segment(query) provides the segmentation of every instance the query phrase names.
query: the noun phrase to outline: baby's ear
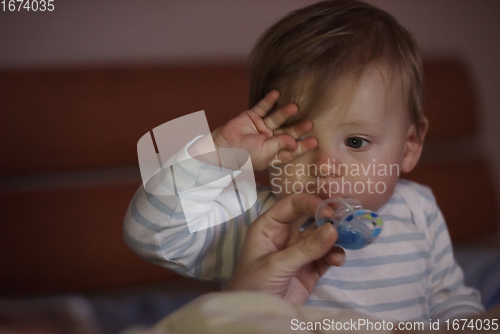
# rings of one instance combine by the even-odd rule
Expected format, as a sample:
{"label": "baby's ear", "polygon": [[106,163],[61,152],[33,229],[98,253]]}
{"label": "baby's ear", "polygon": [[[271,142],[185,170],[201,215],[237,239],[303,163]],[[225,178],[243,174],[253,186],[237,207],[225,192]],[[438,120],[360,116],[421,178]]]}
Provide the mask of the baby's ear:
{"label": "baby's ear", "polygon": [[412,171],[418,162],[421,155],[424,141],[428,128],[429,123],[426,117],[424,116],[418,125],[418,133],[417,130],[417,126],[414,124],[411,125],[408,130],[407,135],[405,146],[405,152],[403,160],[401,172],[408,173]]}

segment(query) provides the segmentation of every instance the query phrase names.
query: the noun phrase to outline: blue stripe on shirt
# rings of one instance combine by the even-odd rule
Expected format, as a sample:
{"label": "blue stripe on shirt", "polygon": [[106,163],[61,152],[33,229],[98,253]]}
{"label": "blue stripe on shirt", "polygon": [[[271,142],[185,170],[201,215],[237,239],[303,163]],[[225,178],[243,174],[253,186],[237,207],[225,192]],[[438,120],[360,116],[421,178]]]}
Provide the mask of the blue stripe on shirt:
{"label": "blue stripe on shirt", "polygon": [[439,262],[442,258],[450,253],[452,253],[452,248],[451,244],[449,244],[444,248],[439,252],[439,253],[435,255],[434,260],[435,263]]}
{"label": "blue stripe on shirt", "polygon": [[186,227],[172,237],[167,239],[168,240],[161,244],[161,248],[162,252],[177,245],[179,241],[183,240],[184,239],[190,234],[188,229],[187,226]]}
{"label": "blue stripe on shirt", "polygon": [[413,224],[414,223],[412,217],[400,217],[390,214],[383,214],[379,216],[383,219],[384,223],[391,221],[400,222],[411,224]]}
{"label": "blue stripe on shirt", "polygon": [[340,289],[347,290],[365,290],[383,288],[419,282],[425,278],[427,274],[426,270],[419,273],[407,276],[403,276],[392,278],[378,279],[374,280],[358,281],[349,281],[335,280],[323,277],[319,281],[317,285],[321,286],[322,285],[332,286]]}
{"label": "blue stripe on shirt", "polygon": [[[194,276],[200,278],[202,278],[203,270],[203,265],[204,261],[199,259],[200,256],[205,256],[207,250],[212,242],[213,238],[213,231],[216,227],[212,228],[211,228],[204,230],[206,231],[206,235],[204,244],[195,262],[194,271]],[[193,233],[197,233],[199,232],[195,232]]]}
{"label": "blue stripe on shirt", "polygon": [[171,256],[174,258],[181,257],[187,249],[193,245],[197,238],[197,234],[195,233],[190,233],[191,236],[189,240]]}
{"label": "blue stripe on shirt", "polygon": [[433,283],[445,277],[445,276],[453,274],[458,267],[458,266],[454,264],[444,269],[443,269],[437,273],[432,276],[431,282]]}
{"label": "blue stripe on shirt", "polygon": [[150,221],[143,216],[141,214],[137,208],[136,203],[138,195],[138,193],[136,193],[136,194],[133,199],[132,199],[130,212],[133,219],[139,224],[147,229],[157,233],[161,231],[165,228],[157,224],[155,224]]}
{"label": "blue stripe on shirt", "polygon": [[456,291],[462,286],[463,282],[462,278],[460,278],[452,284],[445,287],[441,289],[436,292],[432,293],[431,298],[439,294],[445,293],[447,294],[451,294]]}
{"label": "blue stripe on shirt", "polygon": [[[157,210],[163,213],[169,217],[179,220],[182,220],[185,224],[185,216],[182,210],[180,212],[176,212],[175,209],[179,205],[181,205],[179,197],[172,195],[168,195],[163,196],[159,195],[154,195],[146,192],[146,197],[148,202]],[[175,206],[176,207],[172,208],[160,200],[159,197],[167,197],[175,200]]]}
{"label": "blue stripe on shirt", "polygon": [[436,230],[434,234],[434,238],[435,240],[438,239],[438,238],[441,234],[447,230],[446,225],[443,223],[441,223],[439,227]]}
{"label": "blue stripe on shirt", "polygon": [[395,243],[399,242],[410,241],[425,240],[425,234],[423,233],[414,232],[410,232],[408,233],[404,233],[385,236],[378,236],[373,243],[373,244],[382,243]]}
{"label": "blue stripe on shirt", "polygon": [[428,228],[436,221],[439,215],[439,211],[437,210],[435,210],[435,211],[431,213],[426,215],[426,223]]}
{"label": "blue stripe on shirt", "polygon": [[405,205],[407,204],[403,198],[399,197],[397,197],[393,196],[388,202],[388,204],[398,204]]}
{"label": "blue stripe on shirt", "polygon": [[426,189],[421,186],[416,186],[415,189],[419,195],[425,199],[428,202],[432,204],[436,203],[435,202],[434,198],[433,198],[432,194],[427,191],[423,190]]}
{"label": "blue stripe on shirt", "polygon": [[413,253],[402,254],[381,256],[369,258],[346,260],[342,266],[343,267],[363,267],[383,265],[408,262],[419,260],[423,258],[427,259],[431,257],[429,252],[415,252]]}

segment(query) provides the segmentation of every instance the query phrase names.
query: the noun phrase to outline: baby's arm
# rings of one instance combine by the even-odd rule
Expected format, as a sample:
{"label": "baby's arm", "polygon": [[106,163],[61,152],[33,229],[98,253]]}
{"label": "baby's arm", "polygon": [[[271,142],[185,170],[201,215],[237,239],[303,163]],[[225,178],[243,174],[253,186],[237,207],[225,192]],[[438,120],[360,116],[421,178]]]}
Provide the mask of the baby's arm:
{"label": "baby's arm", "polygon": [[[250,209],[246,215],[242,215],[225,223],[191,233],[186,220],[179,197],[157,195],[155,191],[149,194],[141,185],[134,195],[126,214],[123,231],[125,240],[132,250],[145,259],[170,269],[182,275],[186,276],[212,280],[225,280],[229,278],[238,252],[239,240],[245,236],[247,225],[256,217],[255,206]],[[218,180],[205,186],[203,194],[199,199],[196,212],[200,219],[205,219],[213,221],[226,221],[226,217],[230,217],[230,211],[235,209],[227,199],[231,197],[230,191],[234,197],[234,188],[225,180]],[[195,181],[205,169],[211,170],[212,166],[191,159],[189,164],[180,164],[175,173],[176,180],[190,175]],[[158,186],[173,187],[166,177]]]}
{"label": "baby's arm", "polygon": [[[229,278],[235,265],[239,251],[239,244],[243,241],[248,225],[256,219],[257,213],[255,206],[245,213],[230,221],[191,233],[178,196],[166,196],[154,195],[165,191],[147,192],[141,186],[130,203],[124,222],[124,237],[128,245],[143,258],[171,269],[183,275],[212,280],[225,280]],[[288,117],[296,113],[296,106],[288,105],[267,116],[267,114],[280,95],[277,91],[272,91],[252,109],[244,112],[213,132],[212,137],[217,148],[237,148],[246,150],[250,155],[254,170],[263,170],[268,166],[270,159],[276,157],[282,161],[287,161],[317,146],[317,140],[313,137],[300,141],[296,141],[304,134],[311,130],[312,124],[309,120],[284,129],[279,129]],[[196,208],[195,223],[210,226],[210,222],[226,221],[225,217],[235,217],[231,213],[237,208],[230,200],[234,195],[234,189],[227,178],[204,184],[205,193],[192,204]],[[194,184],[205,176],[220,172],[217,159],[204,157],[190,158],[188,163],[181,163],[175,171],[175,180],[185,184]],[[203,150],[203,142],[207,140],[207,135],[194,142],[192,146],[186,147],[182,154],[195,156]],[[164,174],[157,186],[165,188],[167,193],[174,193],[174,186]],[[165,173],[170,173],[168,168]]]}
{"label": "baby's arm", "polygon": [[464,278],[462,270],[456,262],[454,258],[450,237],[442,214],[436,203],[432,193],[428,189],[428,204],[426,205],[427,223],[429,235],[431,240],[431,253],[432,269],[429,278],[431,288],[429,298],[430,315],[432,319],[467,318],[484,312],[484,308],[481,303],[479,293],[476,289],[468,287],[464,284]]}

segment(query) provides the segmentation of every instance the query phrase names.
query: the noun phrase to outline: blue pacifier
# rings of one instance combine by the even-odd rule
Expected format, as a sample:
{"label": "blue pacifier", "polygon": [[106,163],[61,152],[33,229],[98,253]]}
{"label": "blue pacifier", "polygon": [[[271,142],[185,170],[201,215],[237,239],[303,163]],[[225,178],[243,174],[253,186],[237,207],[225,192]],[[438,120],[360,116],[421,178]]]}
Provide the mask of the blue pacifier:
{"label": "blue pacifier", "polygon": [[[325,200],[317,207],[315,216],[317,225],[320,226],[328,222],[333,224],[337,230],[338,234],[336,245],[340,246],[346,249],[353,250],[361,249],[369,244],[380,234],[383,225],[383,221],[375,212],[363,208],[361,203],[354,199],[331,198]],[[332,203],[336,204],[335,208],[331,206],[334,210],[335,214],[335,218],[324,217],[322,213],[325,207]]]}

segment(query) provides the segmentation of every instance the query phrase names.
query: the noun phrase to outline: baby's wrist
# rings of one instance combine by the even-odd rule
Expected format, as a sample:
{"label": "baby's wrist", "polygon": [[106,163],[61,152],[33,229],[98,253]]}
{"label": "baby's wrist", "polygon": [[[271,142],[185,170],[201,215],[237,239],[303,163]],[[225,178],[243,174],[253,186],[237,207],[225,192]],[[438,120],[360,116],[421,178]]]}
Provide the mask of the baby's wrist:
{"label": "baby's wrist", "polygon": [[231,147],[227,141],[220,135],[220,129],[222,128],[218,128],[212,132],[212,139],[215,146],[216,150],[220,148],[227,148]]}
{"label": "baby's wrist", "polygon": [[199,161],[215,166],[219,166],[219,162],[216,151],[213,150],[214,144],[216,149],[218,148],[212,140],[212,136],[209,134],[201,137],[192,144],[187,148],[187,153],[190,157],[194,158]]}

